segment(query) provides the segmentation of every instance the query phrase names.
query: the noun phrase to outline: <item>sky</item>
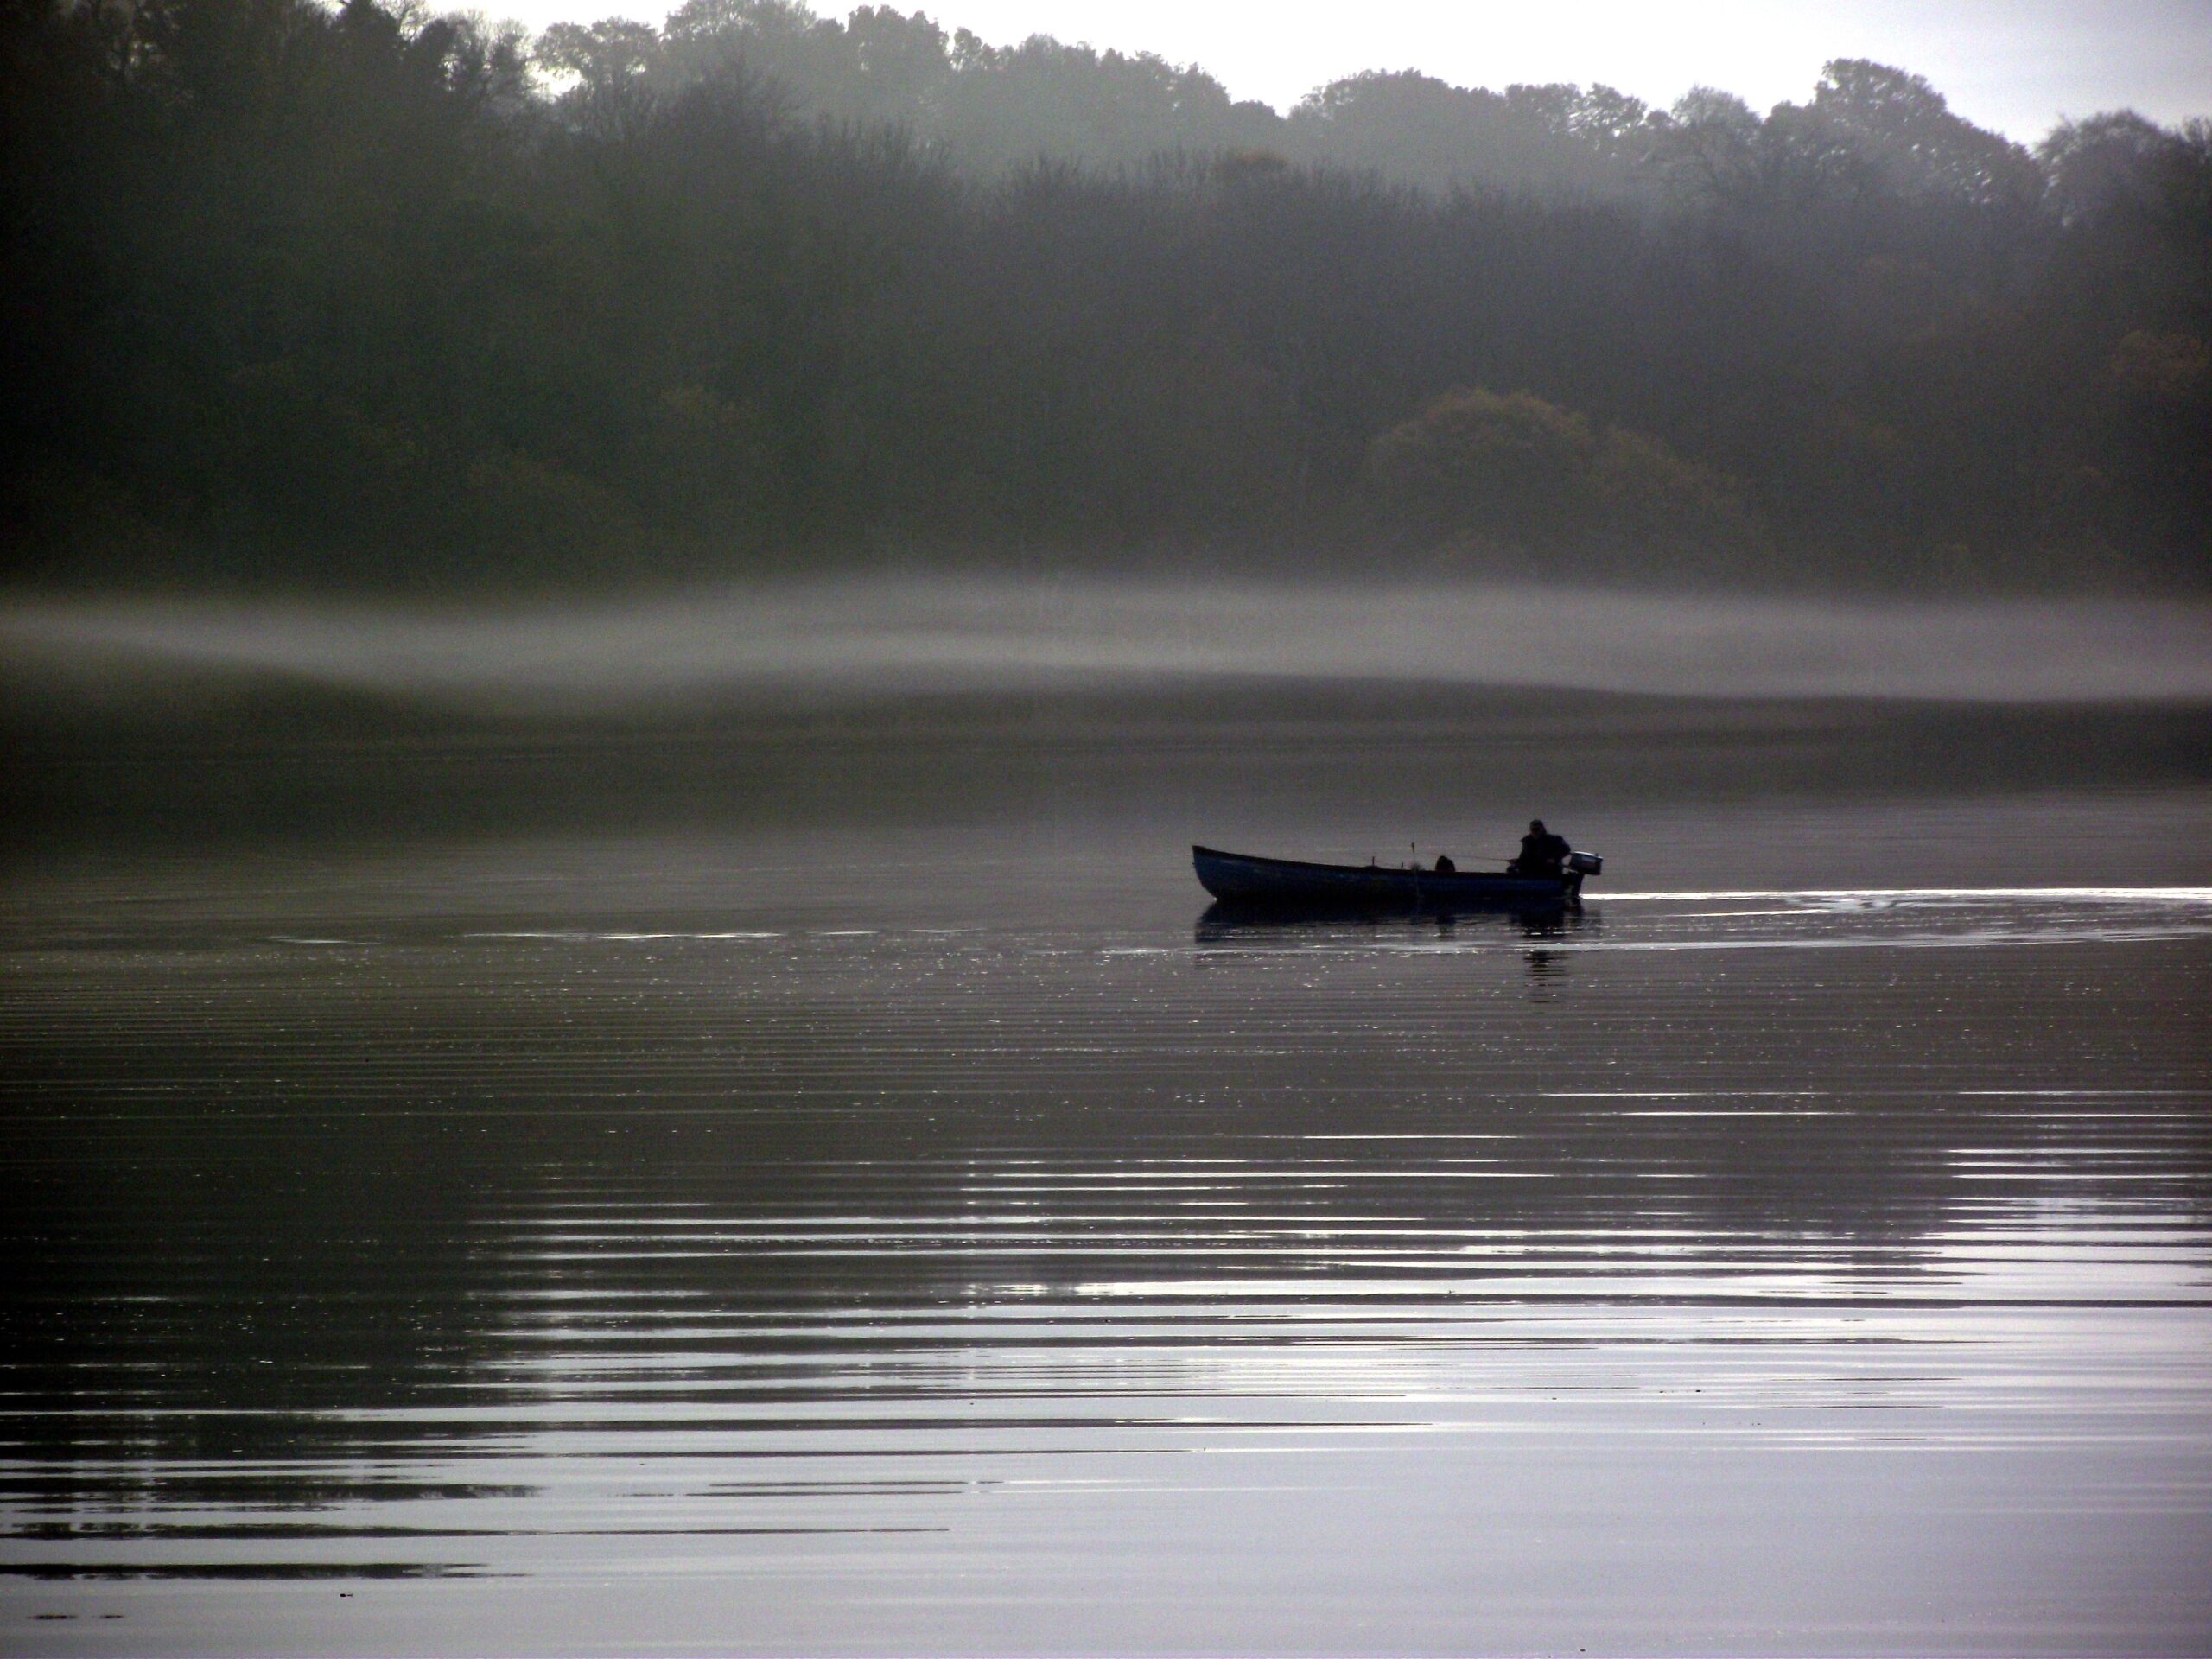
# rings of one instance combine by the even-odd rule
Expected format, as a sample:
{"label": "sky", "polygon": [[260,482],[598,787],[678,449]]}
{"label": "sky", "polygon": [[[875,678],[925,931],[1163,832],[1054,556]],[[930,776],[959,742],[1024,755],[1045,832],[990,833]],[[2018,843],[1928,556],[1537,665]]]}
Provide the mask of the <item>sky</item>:
{"label": "sky", "polygon": [[[1866,57],[1924,74],[1966,118],[2028,142],[2064,117],[2128,106],[2164,123],[2212,114],[2212,0],[1581,0],[1546,5],[1525,0],[1366,0],[1365,3],[1305,0],[889,0],[1000,44],[1039,33],[1197,64],[1226,84],[1232,95],[1287,108],[1313,86],[1363,69],[1418,69],[1457,85],[1500,87],[1517,82],[1605,82],[1662,106],[1699,83],[1737,92],[1759,109],[1805,97],[1827,59]],[[676,0],[474,0],[484,10],[532,26],[620,15],[658,22]],[[842,17],[855,0],[813,0],[818,13]]]}

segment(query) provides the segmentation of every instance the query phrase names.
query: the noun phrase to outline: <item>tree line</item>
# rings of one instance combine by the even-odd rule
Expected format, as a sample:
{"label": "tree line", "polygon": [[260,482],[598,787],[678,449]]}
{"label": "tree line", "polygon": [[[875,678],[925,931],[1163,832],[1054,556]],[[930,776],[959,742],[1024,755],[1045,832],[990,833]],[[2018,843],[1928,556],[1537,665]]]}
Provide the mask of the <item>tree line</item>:
{"label": "tree line", "polygon": [[438,588],[812,569],[861,559],[1348,573],[1429,569],[1741,583],[2202,586],[2212,515],[2212,125],[2163,128],[2124,111],[2061,124],[2031,150],[1966,123],[1918,76],[1865,61],[1833,62],[1806,101],[1764,114],[1706,88],[1660,111],[1601,86],[1459,89],[1416,73],[1353,75],[1282,113],[1233,100],[1203,71],[1040,39],[1001,48],[880,5],[830,20],[787,0],[691,0],[658,28],[620,22],[524,31],[359,0],[0,0],[0,511],[20,577]]}

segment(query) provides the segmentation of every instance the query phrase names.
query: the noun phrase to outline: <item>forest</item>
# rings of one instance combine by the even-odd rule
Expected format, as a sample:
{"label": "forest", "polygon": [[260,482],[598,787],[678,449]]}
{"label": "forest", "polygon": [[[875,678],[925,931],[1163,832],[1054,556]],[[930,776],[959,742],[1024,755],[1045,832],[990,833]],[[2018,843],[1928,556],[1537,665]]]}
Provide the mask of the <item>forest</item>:
{"label": "forest", "polygon": [[1710,87],[1657,110],[1603,86],[1461,89],[1414,72],[1360,73],[1318,89],[1287,113],[1232,99],[1203,69],[1038,38],[1001,48],[883,5],[829,18],[790,0],[690,0],[664,21],[521,29],[370,0],[0,0],[0,530],[15,585],[462,593],[877,568],[1537,577],[1745,588],[2202,591],[2212,570],[2212,123],[2162,127],[2125,110],[2061,123],[2031,149],[1970,124],[1907,69],[1839,60],[1800,102],[1761,113]]}

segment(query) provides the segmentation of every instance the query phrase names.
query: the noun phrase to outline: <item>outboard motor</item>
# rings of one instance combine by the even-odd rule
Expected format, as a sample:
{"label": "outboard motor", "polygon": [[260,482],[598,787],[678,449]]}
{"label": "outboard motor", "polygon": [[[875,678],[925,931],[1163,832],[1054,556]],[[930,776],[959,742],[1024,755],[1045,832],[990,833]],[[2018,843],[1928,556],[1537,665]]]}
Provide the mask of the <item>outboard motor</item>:
{"label": "outboard motor", "polygon": [[1602,855],[1585,851],[1570,851],[1564,861],[1562,868],[1568,884],[1567,891],[1570,900],[1579,906],[1582,885],[1586,878],[1601,873],[1603,867]]}

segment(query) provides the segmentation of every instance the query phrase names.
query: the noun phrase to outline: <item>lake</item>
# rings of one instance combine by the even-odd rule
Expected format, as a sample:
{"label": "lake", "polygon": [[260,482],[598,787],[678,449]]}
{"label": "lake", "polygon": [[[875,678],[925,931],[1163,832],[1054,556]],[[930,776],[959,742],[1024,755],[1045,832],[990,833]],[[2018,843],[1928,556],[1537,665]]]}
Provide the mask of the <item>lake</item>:
{"label": "lake", "polygon": [[[153,715],[44,713],[14,731],[0,1012],[5,1402],[0,1402],[0,1624],[10,1652],[2203,1652],[2212,1640],[2212,756],[2202,710],[1773,701],[1166,679],[1140,688],[770,698],[684,712],[454,716],[280,689]],[[1608,860],[1579,913],[1257,926],[1208,916],[1188,843],[1342,860],[1504,856],[1533,812]]]}

